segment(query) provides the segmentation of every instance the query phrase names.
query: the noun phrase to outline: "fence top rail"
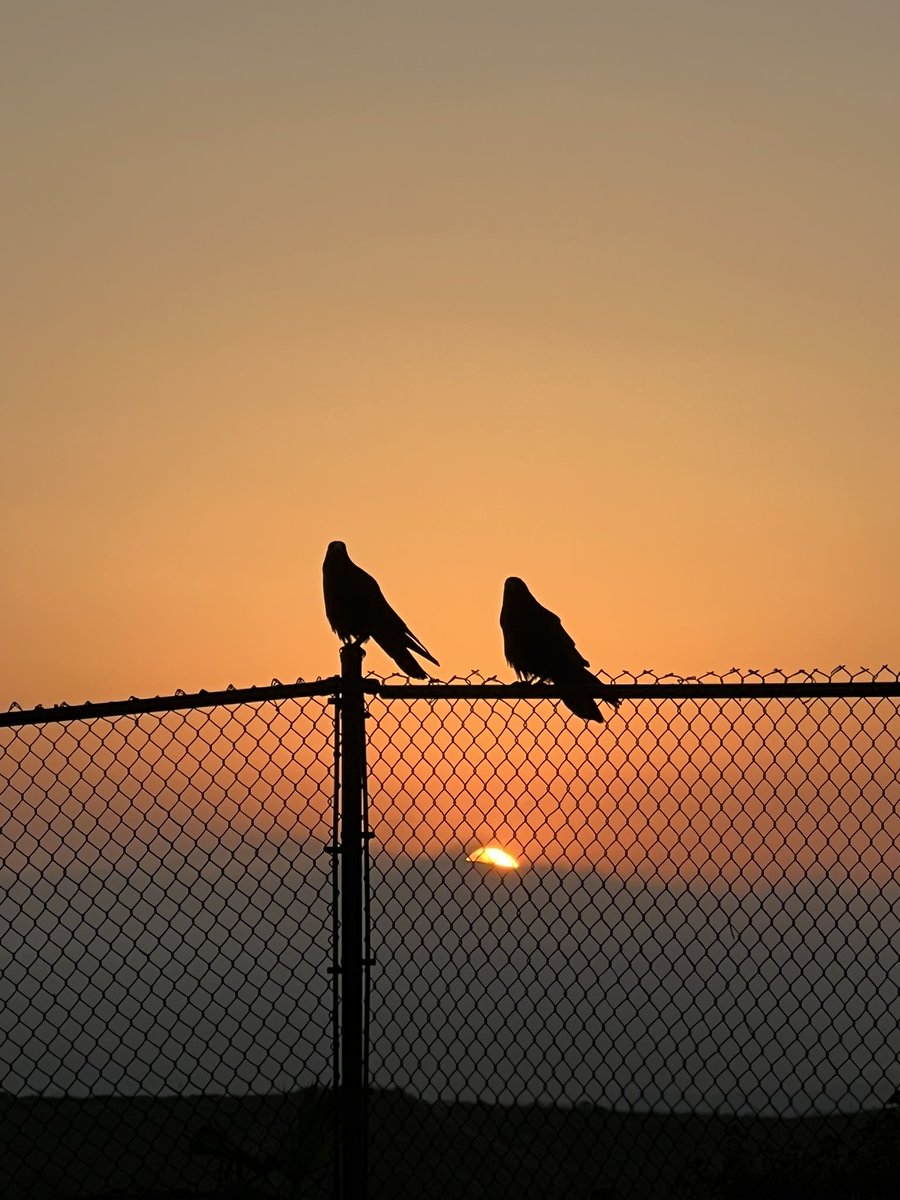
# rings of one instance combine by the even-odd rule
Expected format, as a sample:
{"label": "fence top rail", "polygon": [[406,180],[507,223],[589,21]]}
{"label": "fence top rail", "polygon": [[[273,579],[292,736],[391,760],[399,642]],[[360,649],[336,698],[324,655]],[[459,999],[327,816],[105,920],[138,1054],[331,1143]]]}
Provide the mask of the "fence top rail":
{"label": "fence top rail", "polygon": [[[747,680],[666,679],[626,683],[598,681],[595,694],[600,698],[626,700],[753,699],[900,698],[900,677],[885,679],[789,679],[771,680],[759,677]],[[136,715],[161,712],[251,704],[318,696],[338,697],[340,693],[340,675],[285,684],[276,681],[270,685],[175,694],[77,705],[62,704],[25,710],[16,708],[0,713],[0,728]],[[413,683],[395,683],[368,676],[362,681],[365,694],[386,699],[475,700],[559,699],[559,689],[552,684],[506,683],[496,680]]]}
{"label": "fence top rail", "polygon": [[146,713],[249,704],[314,696],[334,696],[340,687],[340,677],[335,676],[309,682],[299,681],[289,684],[274,682],[270,685],[241,688],[230,687],[217,691],[200,690],[194,693],[177,692],[173,694],[146,698],[132,697],[125,700],[71,705],[64,703],[49,707],[38,706],[29,710],[14,708],[6,712],[0,712],[0,728],[5,727],[134,715]]}
{"label": "fence top rail", "polygon": [[[707,682],[690,680],[674,682],[604,683],[599,681],[594,693],[598,698],[626,700],[659,699],[716,699],[845,697],[852,698],[900,697],[900,681],[836,682],[813,681],[803,682]],[[410,698],[483,699],[560,698],[560,689],[553,685],[517,683],[447,684],[396,684],[382,683],[365,690],[382,697]]]}

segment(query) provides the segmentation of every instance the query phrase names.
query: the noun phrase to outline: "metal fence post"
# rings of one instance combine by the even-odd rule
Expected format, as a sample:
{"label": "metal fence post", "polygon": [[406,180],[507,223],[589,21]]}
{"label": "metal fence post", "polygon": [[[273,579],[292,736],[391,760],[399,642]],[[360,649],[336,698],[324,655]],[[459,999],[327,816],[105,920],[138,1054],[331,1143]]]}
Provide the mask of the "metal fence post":
{"label": "metal fence post", "polygon": [[365,732],[365,697],[362,685],[363,647],[350,643],[341,648],[340,726],[341,730],[340,877],[340,969],[341,991],[340,1031],[340,1200],[364,1200],[366,1189],[366,1159],[365,1128],[366,1085],[364,1061],[364,875],[366,844],[363,826],[366,761]]}

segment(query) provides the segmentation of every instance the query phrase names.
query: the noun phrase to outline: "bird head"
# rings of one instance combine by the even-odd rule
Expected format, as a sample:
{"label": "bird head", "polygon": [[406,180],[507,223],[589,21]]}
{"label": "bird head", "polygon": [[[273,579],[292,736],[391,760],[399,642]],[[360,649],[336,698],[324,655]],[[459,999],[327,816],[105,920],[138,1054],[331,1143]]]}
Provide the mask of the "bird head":
{"label": "bird head", "polygon": [[346,543],[336,540],[329,542],[326,553],[326,557],[347,557],[347,552]]}
{"label": "bird head", "polygon": [[508,577],[505,582],[504,587],[504,599],[515,600],[526,596],[530,596],[530,592],[523,580],[517,577]]}

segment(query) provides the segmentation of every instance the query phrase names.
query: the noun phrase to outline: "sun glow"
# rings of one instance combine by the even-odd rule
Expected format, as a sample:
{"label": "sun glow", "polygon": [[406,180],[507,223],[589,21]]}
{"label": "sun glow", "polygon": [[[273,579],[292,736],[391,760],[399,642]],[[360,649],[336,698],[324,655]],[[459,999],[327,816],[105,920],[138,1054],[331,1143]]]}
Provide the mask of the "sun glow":
{"label": "sun glow", "polygon": [[503,869],[518,869],[519,861],[500,847],[491,846],[476,849],[472,854],[468,855],[466,861],[472,862],[483,863]]}

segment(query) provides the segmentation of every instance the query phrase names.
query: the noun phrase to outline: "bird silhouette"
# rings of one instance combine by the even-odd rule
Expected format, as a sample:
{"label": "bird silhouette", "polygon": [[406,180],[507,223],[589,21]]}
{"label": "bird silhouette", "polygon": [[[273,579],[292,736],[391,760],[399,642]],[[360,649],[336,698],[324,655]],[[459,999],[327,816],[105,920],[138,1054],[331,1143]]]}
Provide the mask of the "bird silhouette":
{"label": "bird silhouette", "polygon": [[[594,697],[598,690],[598,680],[588,669],[589,663],[578,651],[573,640],[563,627],[560,618],[538,602],[520,578],[510,577],[505,581],[500,623],[503,632],[505,657],[519,679],[546,681],[556,684],[560,691],[560,697],[573,713],[585,719],[603,723],[604,719]],[[615,708],[620,702],[611,696],[602,697]]]}
{"label": "bird silhouette", "polygon": [[344,643],[353,641],[360,644],[371,638],[395,661],[402,671],[415,678],[428,678],[427,673],[413,656],[412,651],[436,665],[440,665],[387,602],[377,581],[350,559],[344,541],[332,541],[328,546],[323,564],[323,589],[326,615],[332,629]]}

